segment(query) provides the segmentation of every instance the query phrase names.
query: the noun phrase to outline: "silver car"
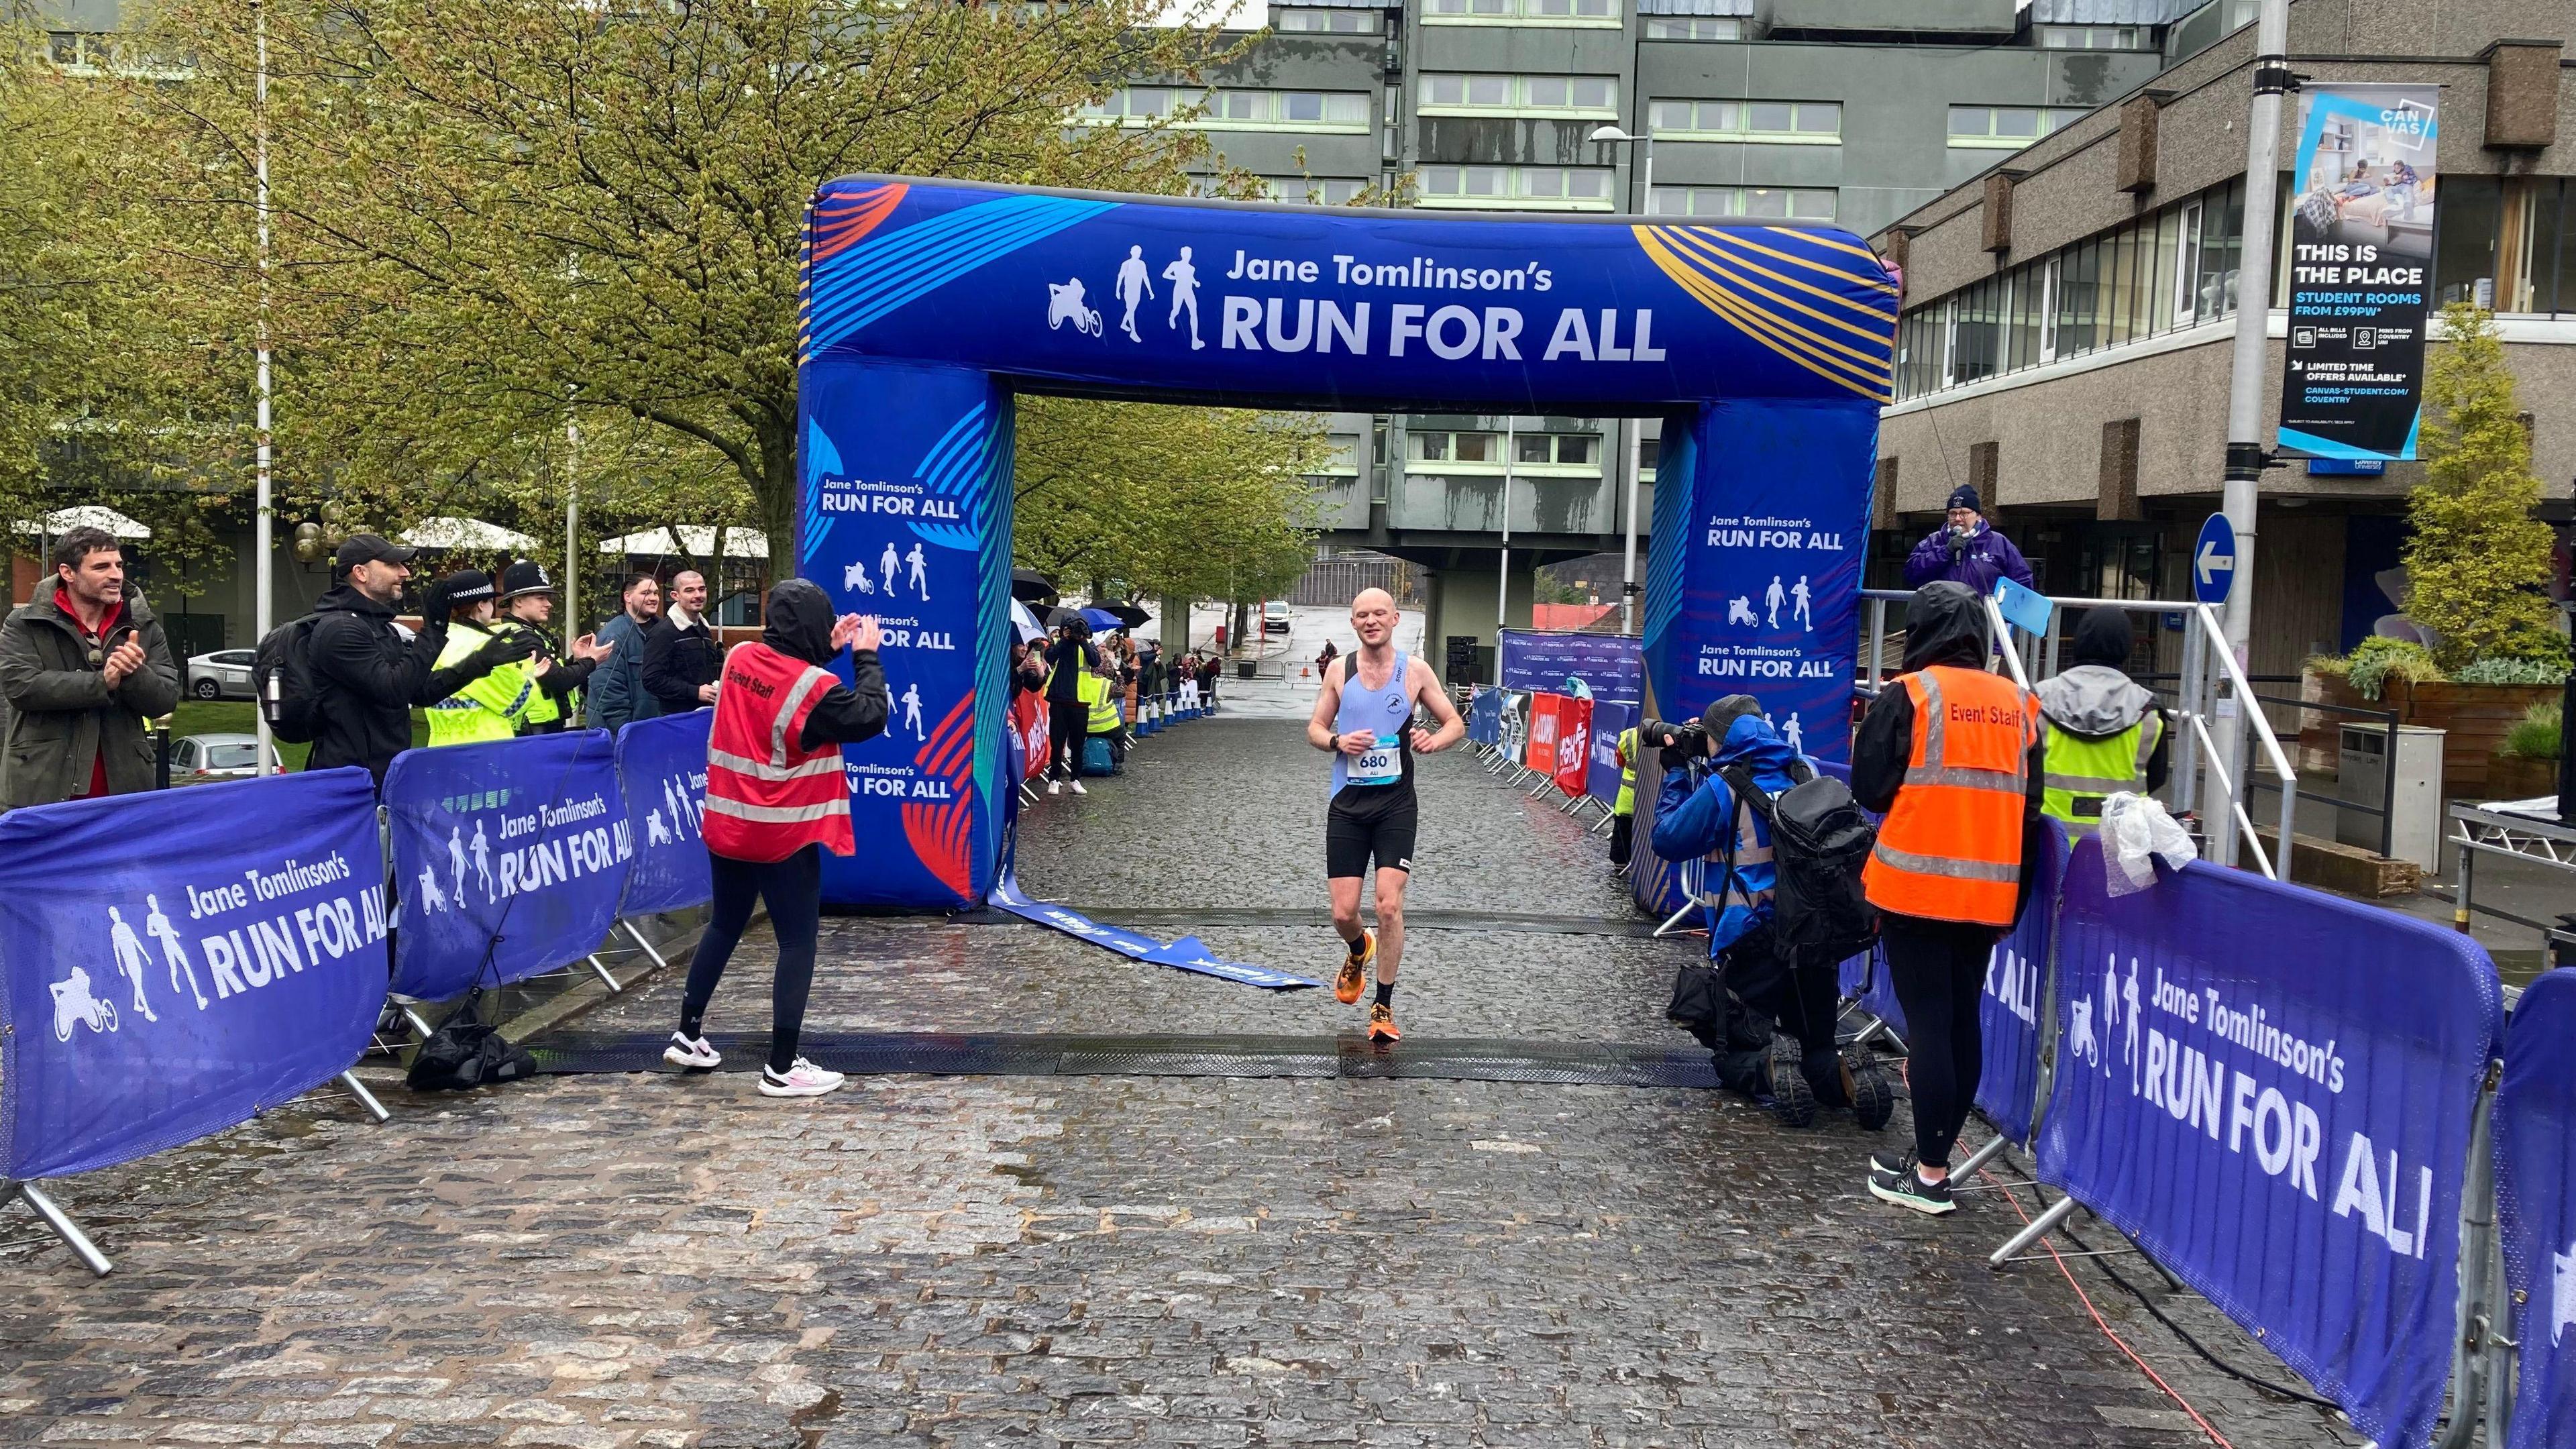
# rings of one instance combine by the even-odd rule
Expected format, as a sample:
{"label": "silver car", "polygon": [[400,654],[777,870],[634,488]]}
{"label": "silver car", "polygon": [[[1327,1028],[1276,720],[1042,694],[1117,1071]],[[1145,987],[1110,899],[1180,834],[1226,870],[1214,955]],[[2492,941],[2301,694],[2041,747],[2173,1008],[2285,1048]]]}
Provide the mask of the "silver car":
{"label": "silver car", "polygon": [[253,697],[252,669],[255,651],[247,649],[229,649],[193,656],[188,661],[188,689],[193,697],[204,701],[231,698],[249,699]]}
{"label": "silver car", "polygon": [[[257,736],[247,733],[214,733],[181,737],[171,742],[171,783],[175,786],[254,777],[257,773]],[[270,756],[273,766],[278,762],[273,747]]]}

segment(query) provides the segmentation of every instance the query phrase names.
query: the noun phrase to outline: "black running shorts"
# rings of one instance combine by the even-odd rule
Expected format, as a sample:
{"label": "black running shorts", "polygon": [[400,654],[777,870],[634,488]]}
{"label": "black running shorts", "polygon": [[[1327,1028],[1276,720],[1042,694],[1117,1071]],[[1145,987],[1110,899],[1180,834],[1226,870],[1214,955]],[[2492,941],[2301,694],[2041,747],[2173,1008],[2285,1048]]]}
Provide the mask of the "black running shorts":
{"label": "black running shorts", "polygon": [[1348,802],[1355,789],[1370,792],[1387,787],[1347,787],[1328,807],[1326,852],[1327,878],[1366,877],[1373,857],[1377,869],[1412,871],[1419,813],[1409,788],[1399,796],[1357,807]]}

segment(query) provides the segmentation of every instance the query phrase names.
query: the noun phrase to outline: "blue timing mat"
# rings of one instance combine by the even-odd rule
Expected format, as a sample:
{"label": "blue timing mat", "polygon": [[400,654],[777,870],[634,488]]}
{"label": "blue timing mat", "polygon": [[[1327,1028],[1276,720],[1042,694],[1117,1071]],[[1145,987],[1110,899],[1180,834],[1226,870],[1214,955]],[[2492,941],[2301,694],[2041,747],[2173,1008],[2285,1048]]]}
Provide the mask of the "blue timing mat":
{"label": "blue timing mat", "polygon": [[1083,914],[1060,905],[1030,899],[1017,885],[1014,873],[1006,869],[989,893],[989,904],[1035,923],[1054,929],[1130,958],[1273,990],[1288,990],[1317,987],[1324,983],[1272,969],[1217,959],[1197,936],[1185,936],[1167,944],[1148,936],[1095,922]]}

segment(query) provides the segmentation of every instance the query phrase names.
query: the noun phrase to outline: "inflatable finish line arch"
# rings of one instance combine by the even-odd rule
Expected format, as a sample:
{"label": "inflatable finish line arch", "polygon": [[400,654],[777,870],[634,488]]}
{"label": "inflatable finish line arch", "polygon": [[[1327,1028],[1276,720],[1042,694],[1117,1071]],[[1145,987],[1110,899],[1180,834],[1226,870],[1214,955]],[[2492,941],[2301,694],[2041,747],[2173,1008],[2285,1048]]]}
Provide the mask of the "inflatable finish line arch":
{"label": "inflatable finish line arch", "polygon": [[1832,228],[1428,214],[1038,190],[862,176],[827,183],[811,202],[800,356],[800,569],[848,609],[882,616],[893,727],[846,755],[860,855],[825,859],[825,901],[842,908],[951,908],[979,904],[995,879],[1010,785],[1002,779],[1014,393],[1054,391],[1158,401],[1322,410],[1661,416],[1665,424],[1645,604],[1648,699],[1666,713],[1694,714],[1722,692],[1754,692],[1778,720],[1800,714],[1815,754],[1843,750],[1878,413],[1888,396],[1897,297],[1883,265],[1858,237]]}

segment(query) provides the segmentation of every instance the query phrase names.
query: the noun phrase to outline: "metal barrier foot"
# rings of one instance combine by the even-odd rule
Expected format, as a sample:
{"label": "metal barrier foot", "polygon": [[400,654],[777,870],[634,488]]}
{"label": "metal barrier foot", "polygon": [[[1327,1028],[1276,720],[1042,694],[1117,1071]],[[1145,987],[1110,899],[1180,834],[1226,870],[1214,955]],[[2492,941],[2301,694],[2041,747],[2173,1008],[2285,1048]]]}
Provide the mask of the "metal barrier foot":
{"label": "metal barrier foot", "polygon": [[96,1276],[103,1277],[112,1273],[113,1264],[71,1218],[32,1182],[12,1182],[0,1178],[0,1205],[4,1205],[10,1196],[20,1197]]}
{"label": "metal barrier foot", "polygon": [[390,1114],[356,1076],[353,1071],[343,1071],[336,1080],[351,1093],[376,1122],[381,1124],[390,1120]]}
{"label": "metal barrier foot", "polygon": [[670,964],[640,929],[630,920],[621,918],[619,923],[642,950],[647,955],[655,962],[657,968],[667,970]]}
{"label": "metal barrier foot", "polygon": [[586,957],[588,963],[606,984],[612,993],[622,993],[623,987],[594,953]]}
{"label": "metal barrier foot", "polygon": [[1999,1270],[2062,1223],[2076,1210],[2077,1202],[2071,1197],[2061,1197],[1991,1255],[1987,1261],[1990,1268]]}

